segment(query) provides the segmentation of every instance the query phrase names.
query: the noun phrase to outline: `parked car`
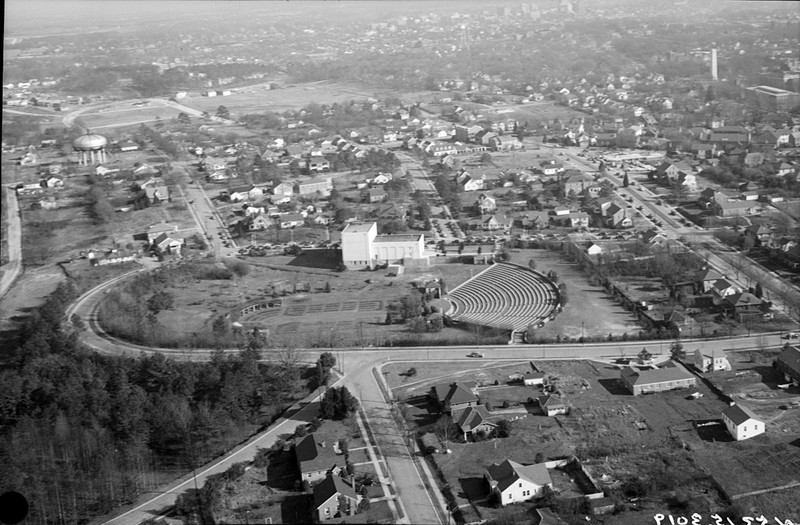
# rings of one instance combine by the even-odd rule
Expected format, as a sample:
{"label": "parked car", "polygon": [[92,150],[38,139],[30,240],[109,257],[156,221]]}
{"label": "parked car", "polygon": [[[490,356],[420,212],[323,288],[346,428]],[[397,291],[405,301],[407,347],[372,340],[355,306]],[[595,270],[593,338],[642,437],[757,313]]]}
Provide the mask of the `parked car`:
{"label": "parked car", "polygon": [[473,352],[469,354],[468,353],[467,357],[476,358],[483,358],[485,354],[477,352]]}
{"label": "parked car", "polygon": [[800,339],[800,333],[796,332],[790,332],[783,336],[783,339]]}

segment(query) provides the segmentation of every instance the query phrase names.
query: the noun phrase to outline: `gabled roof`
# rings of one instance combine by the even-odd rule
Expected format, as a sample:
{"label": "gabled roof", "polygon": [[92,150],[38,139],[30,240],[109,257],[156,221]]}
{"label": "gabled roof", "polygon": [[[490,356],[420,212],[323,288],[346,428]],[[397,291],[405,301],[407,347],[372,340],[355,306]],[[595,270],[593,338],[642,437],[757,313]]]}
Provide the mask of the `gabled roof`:
{"label": "gabled roof", "polygon": [[761,421],[754,413],[747,408],[737,404],[730,406],[723,411],[723,415],[729,418],[737,426],[751,419]]}
{"label": "gabled roof", "polygon": [[708,268],[701,271],[696,279],[699,281],[716,281],[724,277],[718,272],[712,268]]}
{"label": "gabled roof", "polygon": [[455,382],[455,383],[435,385],[433,388],[436,396],[441,403],[457,404],[475,402],[477,402],[478,399],[467,387],[460,383]]}
{"label": "gabled roof", "polygon": [[477,428],[484,423],[496,426],[494,423],[488,421],[489,415],[485,408],[480,405],[468,407],[452,415],[452,418],[455,424],[464,432],[470,432]]}
{"label": "gabled roof", "polygon": [[777,359],[793,370],[800,375],[800,348],[796,346],[791,346],[784,349],[777,357]]}
{"label": "gabled roof", "polygon": [[357,494],[355,488],[348,483],[342,478],[336,475],[329,475],[321,482],[313,487],[315,506],[320,507],[333,497],[339,494],[346,496],[357,501]]}
{"label": "gabled roof", "polygon": [[295,444],[295,450],[296,456],[301,468],[301,472],[306,471],[316,471],[329,469],[336,465],[338,461],[338,457],[334,451],[332,445],[327,447],[318,444],[314,434],[309,434]]}
{"label": "gabled roof", "polygon": [[538,486],[552,485],[552,481],[546,466],[542,463],[526,466],[507,459],[500,464],[494,463],[487,470],[492,479],[496,481],[498,490],[502,492],[519,480],[523,480]]}
{"label": "gabled roof", "polygon": [[759,306],[762,304],[762,300],[756,297],[748,292],[740,292],[742,293],[733,294],[726,298],[727,302],[736,307],[753,306]]}
{"label": "gabled roof", "polygon": [[543,395],[538,397],[538,401],[539,405],[543,408],[551,408],[560,407],[564,406],[560,399],[554,396],[550,395]]}

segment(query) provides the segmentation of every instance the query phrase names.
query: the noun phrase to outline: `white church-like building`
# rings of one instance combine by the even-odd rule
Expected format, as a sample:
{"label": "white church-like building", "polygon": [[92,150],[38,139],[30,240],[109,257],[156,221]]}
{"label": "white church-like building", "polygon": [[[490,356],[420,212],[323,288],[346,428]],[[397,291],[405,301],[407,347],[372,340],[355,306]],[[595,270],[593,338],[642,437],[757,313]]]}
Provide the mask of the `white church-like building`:
{"label": "white church-like building", "polygon": [[341,244],[343,263],[346,267],[351,268],[375,267],[377,265],[386,263],[393,264],[399,263],[407,265],[428,265],[428,257],[425,253],[424,235],[416,233],[410,234],[378,235],[376,222],[371,223],[352,223],[346,226],[341,235]]}

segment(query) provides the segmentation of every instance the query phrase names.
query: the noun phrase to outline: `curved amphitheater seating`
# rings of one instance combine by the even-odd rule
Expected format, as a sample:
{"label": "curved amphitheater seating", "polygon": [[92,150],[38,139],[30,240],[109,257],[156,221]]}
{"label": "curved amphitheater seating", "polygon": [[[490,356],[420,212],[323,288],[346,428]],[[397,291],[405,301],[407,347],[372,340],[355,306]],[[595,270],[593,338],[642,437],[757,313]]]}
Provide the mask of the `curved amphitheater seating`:
{"label": "curved amphitheater seating", "polygon": [[559,306],[559,296],[557,286],[544,275],[527,267],[509,263],[496,263],[450,291],[447,297],[451,306],[447,314],[453,321],[482,325],[519,331],[525,331],[530,324],[537,324],[549,320]]}

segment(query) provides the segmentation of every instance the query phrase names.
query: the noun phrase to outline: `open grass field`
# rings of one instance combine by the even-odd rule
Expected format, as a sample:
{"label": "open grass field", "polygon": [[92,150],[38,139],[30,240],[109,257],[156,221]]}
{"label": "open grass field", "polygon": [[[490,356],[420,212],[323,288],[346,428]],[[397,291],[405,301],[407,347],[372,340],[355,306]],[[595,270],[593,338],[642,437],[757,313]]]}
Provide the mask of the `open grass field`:
{"label": "open grass field", "polygon": [[137,125],[158,120],[167,121],[177,116],[179,111],[169,106],[163,106],[147,105],[139,107],[119,108],[115,105],[113,109],[83,113],[77,120],[80,125],[94,131],[98,131],[106,128]]}
{"label": "open grass field", "polygon": [[[199,95],[189,96],[179,101],[188,107],[213,114],[220,105],[226,106],[234,116],[271,111],[279,112],[299,109],[311,103],[325,104],[342,103],[353,100],[362,101],[372,97],[400,96],[400,93],[384,89],[367,89],[363,87],[327,81],[291,85],[272,90],[268,88],[268,83],[236,89],[230,96],[204,97]],[[425,92],[414,94],[404,94],[403,97],[424,96]]]}
{"label": "open grass field", "polygon": [[[267,329],[293,339],[306,346],[344,346],[404,344],[495,344],[507,342],[508,333],[485,327],[468,330],[456,327],[446,327],[439,332],[415,333],[405,324],[385,325],[386,309],[390,303],[412,292],[411,281],[442,278],[451,289],[486,267],[444,262],[446,257],[434,258],[435,264],[422,268],[408,268],[405,274],[393,278],[383,271],[358,271],[336,272],[336,252],[325,250],[309,250],[298,256],[243,257],[250,266],[250,273],[237,279],[233,286],[230,281],[204,281],[200,284],[174,290],[175,309],[159,313],[170,326],[184,327],[184,334],[190,334],[204,328],[213,316],[249,302],[288,292],[282,306],[252,313],[238,320],[247,328]],[[604,336],[611,332],[615,334],[635,329],[628,313],[614,306],[601,290],[589,286],[576,266],[564,261],[558,254],[544,250],[514,250],[511,259],[524,265],[532,257],[541,271],[555,270],[567,284],[570,300],[562,313],[536,333],[555,339],[556,335],[579,338],[582,321],[586,335]],[[265,242],[286,241],[290,232],[281,232],[281,237],[275,238],[275,231],[255,235]],[[318,241],[325,231],[311,229]],[[297,242],[303,238],[300,228],[292,239]],[[433,304],[446,310],[448,304],[439,300]],[[330,293],[324,291],[329,284]]]}

